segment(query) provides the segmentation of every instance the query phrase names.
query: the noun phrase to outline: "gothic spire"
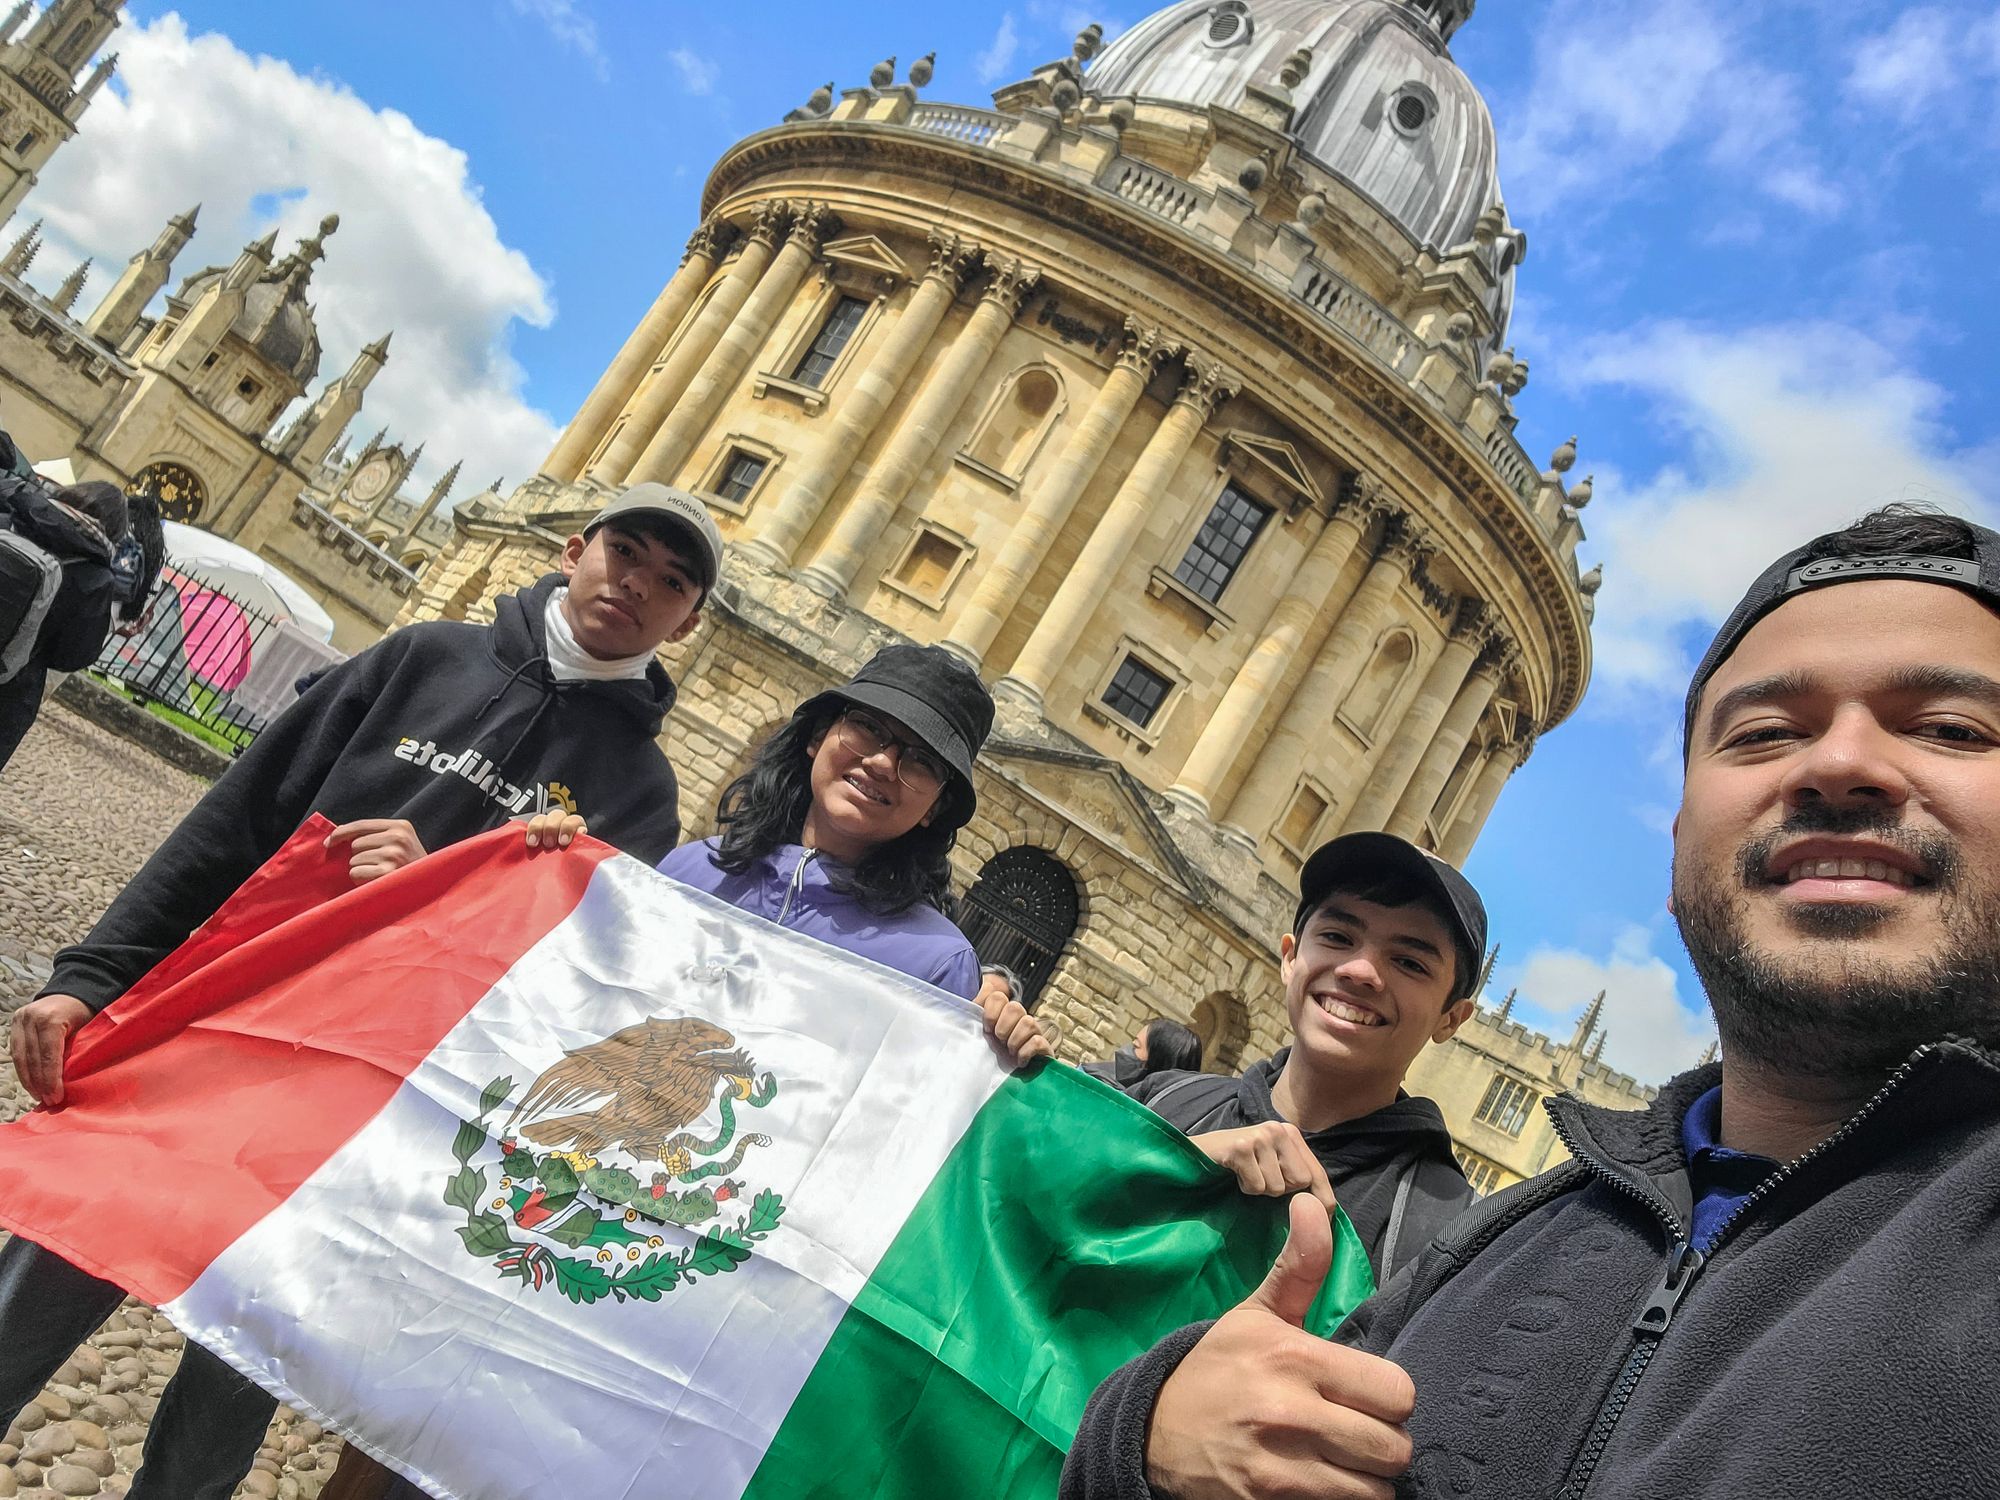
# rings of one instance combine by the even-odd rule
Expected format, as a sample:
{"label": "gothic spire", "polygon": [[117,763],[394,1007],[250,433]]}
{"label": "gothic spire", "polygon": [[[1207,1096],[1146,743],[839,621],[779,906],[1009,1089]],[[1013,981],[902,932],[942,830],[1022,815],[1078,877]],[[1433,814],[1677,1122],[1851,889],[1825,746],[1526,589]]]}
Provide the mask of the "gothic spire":
{"label": "gothic spire", "polygon": [[51,298],[52,304],[58,312],[68,313],[74,308],[80,296],[90,271],[92,263],[87,257],[61,284]]}
{"label": "gothic spire", "polygon": [[40,248],[40,237],[43,221],[37,218],[18,238],[0,261],[0,271],[18,278],[24,275]]}

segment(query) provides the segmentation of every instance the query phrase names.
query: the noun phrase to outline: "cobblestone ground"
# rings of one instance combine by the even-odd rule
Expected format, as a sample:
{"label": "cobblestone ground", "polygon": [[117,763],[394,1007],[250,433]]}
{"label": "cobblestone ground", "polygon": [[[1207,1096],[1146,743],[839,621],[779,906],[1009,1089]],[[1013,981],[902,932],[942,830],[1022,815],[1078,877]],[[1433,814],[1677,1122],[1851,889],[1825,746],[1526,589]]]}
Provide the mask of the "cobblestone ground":
{"label": "cobblestone ground", "polygon": [[[204,784],[61,708],[51,705],[0,776],[0,1017],[8,1016],[43,985],[54,950],[80,935],[199,795]],[[123,1494],[139,1461],[147,1422],[180,1356],[181,1337],[160,1313],[129,1299],[0,1438],[0,1500]],[[314,1500],[334,1466],[339,1442],[309,1421],[282,1407],[238,1496],[264,1500]],[[9,1062],[0,1059],[0,1121],[12,1120],[30,1106]]]}

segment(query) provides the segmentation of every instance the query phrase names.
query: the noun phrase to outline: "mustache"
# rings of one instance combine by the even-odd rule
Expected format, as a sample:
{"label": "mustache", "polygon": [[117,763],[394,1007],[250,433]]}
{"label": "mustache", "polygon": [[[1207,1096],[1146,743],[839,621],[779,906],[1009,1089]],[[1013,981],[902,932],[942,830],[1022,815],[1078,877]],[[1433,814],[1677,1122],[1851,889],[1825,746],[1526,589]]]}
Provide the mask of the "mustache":
{"label": "mustache", "polygon": [[1902,824],[1900,810],[1881,804],[1841,805],[1805,802],[1791,809],[1780,824],[1747,842],[1738,853],[1737,865],[1740,881],[1745,888],[1767,885],[1771,859],[1780,843],[1803,835],[1866,836],[1913,858],[1925,880],[1944,891],[1953,887],[1964,865],[1957,844],[1941,833],[1913,831]]}

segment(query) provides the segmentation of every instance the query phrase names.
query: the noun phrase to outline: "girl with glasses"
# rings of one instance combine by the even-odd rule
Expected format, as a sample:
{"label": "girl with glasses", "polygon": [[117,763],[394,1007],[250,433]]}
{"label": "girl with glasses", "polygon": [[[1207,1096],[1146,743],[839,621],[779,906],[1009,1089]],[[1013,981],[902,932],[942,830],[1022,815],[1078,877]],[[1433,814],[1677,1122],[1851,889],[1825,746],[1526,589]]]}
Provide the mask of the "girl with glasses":
{"label": "girl with glasses", "polygon": [[[974,1000],[980,993],[980,967],[971,944],[951,919],[950,848],[976,806],[971,763],[993,724],[993,701],[974,672],[941,648],[898,644],[879,651],[848,683],[808,699],[756,750],[748,770],[724,790],[718,808],[719,835],[675,849],[658,865],[661,872],[746,910]],[[982,1006],[988,1030],[1017,1066],[1052,1051],[1038,1025],[1012,998]],[[566,844],[580,826],[576,819],[549,818],[529,825],[530,846]]]}

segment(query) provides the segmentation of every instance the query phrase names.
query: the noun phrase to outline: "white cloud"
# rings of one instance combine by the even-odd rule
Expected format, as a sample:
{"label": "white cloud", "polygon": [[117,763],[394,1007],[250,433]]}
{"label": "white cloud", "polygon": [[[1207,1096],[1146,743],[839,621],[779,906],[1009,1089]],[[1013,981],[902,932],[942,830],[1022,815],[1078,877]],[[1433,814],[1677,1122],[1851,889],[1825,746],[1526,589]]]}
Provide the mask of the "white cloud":
{"label": "white cloud", "polygon": [[1907,124],[1935,106],[1940,93],[1959,75],[1959,42],[1956,34],[1964,29],[1963,17],[1954,17],[1937,7],[1923,7],[1903,12],[1886,32],[1863,39],[1855,49],[1846,87],[1849,93],[1861,101],[1894,114]]}
{"label": "white cloud", "polygon": [[580,13],[574,0],[512,0],[513,10],[543,24],[558,42],[572,49],[592,65],[600,79],[609,79],[608,62],[601,49],[595,24],[589,17]]}
{"label": "white cloud", "polygon": [[1685,0],[1667,7],[1648,0],[1556,0],[1544,16],[1534,46],[1534,71],[1516,112],[1503,119],[1507,132],[1503,153],[1515,191],[1509,200],[1524,218],[1546,213],[1574,219],[1600,203],[1637,189],[1669,153],[1697,149],[1713,165],[1777,201],[1818,217],[1837,212],[1844,200],[1806,140],[1807,109],[1798,78],[1757,63],[1747,18],[1713,0]]}
{"label": "white cloud", "polygon": [[[497,474],[526,478],[552,441],[557,425],[522,399],[523,373],[508,351],[509,329],[516,319],[544,327],[554,316],[549,291],[524,254],[504,244],[461,150],[423,132],[399,110],[373,108],[335,80],[303,76],[283,61],[247,55],[220,34],[191,37],[181,17],[172,13],[120,32],[120,84],[97,96],[76,139],[55,157],[22,217],[44,216],[61,247],[113,268],[154,239],[169,216],[201,201],[199,233],[175,264],[175,283],[207,264],[226,264],[251,239],[276,226],[282,252],[332,210],[342,217],[311,288],[323,345],[321,381],[344,371],[362,344],[393,328],[390,361],[371,387],[355,427],[364,436],[386,421],[396,435],[427,442],[424,478],[462,456],[469,461],[465,494]],[[110,285],[96,277],[81,310]],[[59,258],[46,251],[38,272]]]}
{"label": "white cloud", "polygon": [[991,84],[999,81],[1010,67],[1019,49],[1020,41],[1013,12],[1003,13],[999,27],[991,43],[975,58],[975,73],[982,83]]}
{"label": "white cloud", "polygon": [[1722,333],[1669,322],[1598,340],[1584,349],[1575,379],[1630,388],[1657,401],[1657,415],[1688,457],[1641,482],[1601,472],[1585,555],[1605,558],[1606,578],[1594,632],[1601,676],[1676,692],[1689,667],[1672,634],[1689,623],[1719,621],[1757,571],[1788,547],[1890,500],[1917,498],[1962,511],[1982,512],[1999,499],[1970,451],[1959,451],[1942,419],[1946,392],[1903,366],[1885,346],[1853,329],[1826,324],[1781,325]]}
{"label": "white cloud", "polygon": [[668,57],[679,76],[682,86],[687,93],[697,96],[707,96],[713,93],[719,74],[719,67],[715,60],[704,58],[686,47],[678,47],[669,52]]}
{"label": "white cloud", "polygon": [[1677,971],[1654,951],[1655,931],[1633,923],[1619,932],[1608,953],[1597,957],[1572,948],[1537,947],[1509,978],[1509,986],[1519,991],[1513,1015],[1560,1042],[1568,1042],[1590,1000],[1601,991],[1607,998],[1599,1023],[1607,1033],[1601,1060],[1647,1084],[1657,1084],[1695,1064],[1714,1037],[1714,1027],[1699,996],[1692,1010],[1679,995]]}

